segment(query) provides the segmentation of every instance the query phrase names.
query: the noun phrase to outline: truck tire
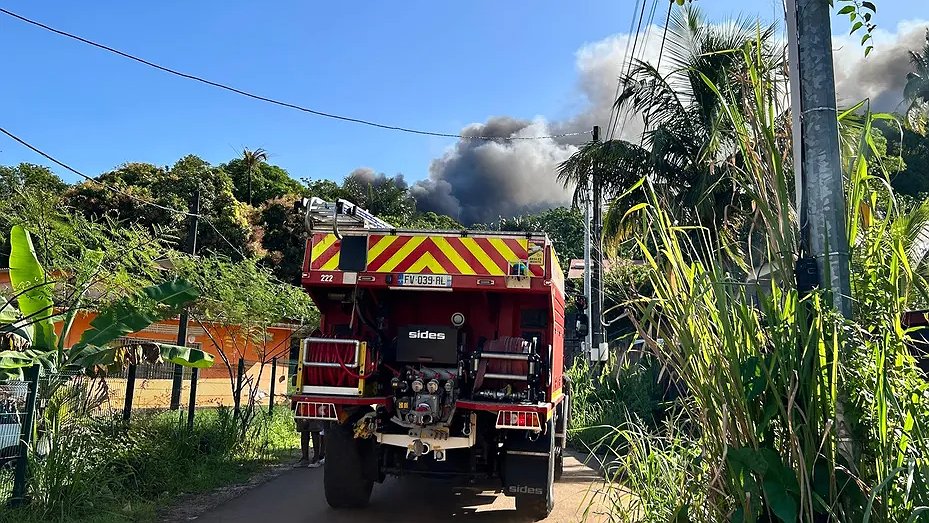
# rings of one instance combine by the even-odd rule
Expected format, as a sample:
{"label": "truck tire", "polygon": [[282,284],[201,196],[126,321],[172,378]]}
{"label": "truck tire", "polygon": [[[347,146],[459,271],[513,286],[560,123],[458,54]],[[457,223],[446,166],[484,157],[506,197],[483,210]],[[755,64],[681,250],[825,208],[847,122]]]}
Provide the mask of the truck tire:
{"label": "truck tire", "polygon": [[554,478],[556,481],[560,481],[563,475],[564,463],[564,455],[567,444],[567,434],[570,427],[571,383],[569,376],[564,376],[563,389],[564,398],[558,406],[556,428],[556,433],[565,435],[556,439],[556,452]]}
{"label": "truck tire", "polygon": [[326,452],[326,459],[324,467],[324,487],[327,503],[334,509],[363,507],[368,504],[373,486],[373,480],[366,477],[364,458],[366,453],[362,452],[361,445],[367,442],[360,442],[355,439],[351,424],[342,424],[332,423],[327,429],[325,434]]}
{"label": "truck tire", "polygon": [[535,521],[539,521],[548,517],[553,509],[554,501],[554,479],[556,458],[555,435],[553,432],[555,424],[550,421],[547,429],[551,431],[549,456],[548,461],[548,474],[544,495],[515,495],[515,501],[517,512]]}

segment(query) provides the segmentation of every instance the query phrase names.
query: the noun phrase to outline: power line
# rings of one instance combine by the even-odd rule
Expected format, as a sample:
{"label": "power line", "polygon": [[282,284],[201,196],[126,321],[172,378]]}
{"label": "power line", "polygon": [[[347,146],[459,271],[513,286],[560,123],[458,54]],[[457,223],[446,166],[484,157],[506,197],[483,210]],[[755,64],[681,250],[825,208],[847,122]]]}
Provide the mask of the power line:
{"label": "power line", "polygon": [[[627,71],[625,75],[620,78],[620,82],[625,83],[625,81],[631,74],[634,57],[638,43],[639,34],[640,34],[646,6],[647,0],[642,0],[641,5],[638,23],[635,33],[632,48],[631,54],[627,54],[626,58],[627,64]],[[620,111],[618,107],[616,107],[616,117],[611,126],[608,136],[608,141],[612,140],[616,130],[620,117]],[[625,119],[623,129],[625,125],[627,118]]]}
{"label": "power line", "polygon": [[636,0],[636,4],[632,11],[633,15],[630,20],[630,25],[623,60],[620,64],[620,73],[617,79],[617,84],[613,100],[614,100],[614,104],[611,108],[610,118],[608,124],[607,129],[611,129],[613,127],[614,115],[618,118],[619,114],[615,102],[619,98],[620,89],[624,82],[622,72],[625,66],[625,60],[628,60],[630,47],[632,41],[632,37],[635,26],[635,18],[634,14],[642,0]]}
{"label": "power line", "polygon": [[660,67],[667,38],[668,28],[672,11],[673,3],[669,2],[668,9],[664,26],[662,38],[656,69],[660,73]]}
{"label": "power line", "polygon": [[229,246],[244,259],[248,258],[243,252],[224,235],[222,234],[213,222],[206,215],[192,213],[188,211],[174,208],[162,205],[147,199],[138,197],[105,183],[95,179],[87,175],[27,142],[4,128],[0,127],[0,133],[4,134],[20,144],[59,166],[75,174],[84,179],[105,189],[129,198],[142,204],[147,205],[173,213],[187,217],[199,218],[205,221],[225,243]]}
{"label": "power line", "polygon": [[198,217],[201,216],[187,211],[165,206],[144,198],[136,196],[88,176],[74,168],[32,145],[4,128],[0,127],[0,132],[29,149],[57,165],[99,186],[143,204],[164,210],[170,212],[190,217]]}
{"label": "power line", "polygon": [[[673,2],[669,2],[666,18],[664,25],[660,47],[655,70],[660,77],[661,72],[660,68],[666,43],[669,24],[673,6]],[[644,140],[647,130],[649,122],[649,113],[647,110],[643,115],[643,123],[644,125],[642,133],[640,137],[640,147],[644,144]],[[650,18],[654,19],[654,8]],[[654,100],[654,90],[651,94]]]}
{"label": "power line", "polygon": [[222,234],[216,226],[209,218],[203,217],[204,220],[223,241],[233,249],[236,253],[240,255],[243,260],[249,259],[246,255],[224,235]]}
{"label": "power line", "polygon": [[520,137],[511,136],[507,137],[493,136],[470,135],[429,131],[376,122],[359,118],[345,116],[317,110],[291,103],[256,94],[225,84],[163,66],[153,62],[114,48],[47,25],[20,15],[0,7],[0,12],[24,22],[54,33],[106,51],[128,59],[176,76],[208,85],[250,98],[322,117],[383,129],[420,135],[432,136],[471,140],[503,141],[552,139],[590,134],[586,131],[544,136]]}

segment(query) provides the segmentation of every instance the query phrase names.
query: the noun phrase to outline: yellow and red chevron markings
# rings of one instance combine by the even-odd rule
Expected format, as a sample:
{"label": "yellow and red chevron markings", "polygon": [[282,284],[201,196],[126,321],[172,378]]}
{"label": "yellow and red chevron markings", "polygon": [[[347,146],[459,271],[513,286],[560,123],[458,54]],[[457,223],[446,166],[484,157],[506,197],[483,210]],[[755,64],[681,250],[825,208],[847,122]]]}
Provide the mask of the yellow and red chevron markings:
{"label": "yellow and red chevron markings", "polygon": [[[386,273],[427,273],[432,274],[504,276],[509,274],[511,264],[528,261],[528,240],[523,238],[480,236],[404,235],[370,235],[368,239],[367,272]],[[313,238],[313,247],[311,253],[311,270],[338,271],[340,243],[333,234],[316,234]],[[530,264],[530,272],[538,277],[544,273],[544,267]]]}

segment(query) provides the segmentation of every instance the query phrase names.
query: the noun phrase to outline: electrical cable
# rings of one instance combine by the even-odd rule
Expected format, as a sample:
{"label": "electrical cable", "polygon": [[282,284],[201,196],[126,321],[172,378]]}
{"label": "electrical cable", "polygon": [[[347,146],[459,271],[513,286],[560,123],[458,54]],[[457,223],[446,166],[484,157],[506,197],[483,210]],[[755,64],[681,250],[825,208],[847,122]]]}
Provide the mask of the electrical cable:
{"label": "electrical cable", "polygon": [[[640,34],[646,6],[646,1],[642,1],[639,16],[638,24],[635,31],[631,54],[627,54],[626,59],[627,67],[627,71],[625,75],[621,76],[619,82],[625,84],[625,81],[631,73],[634,57],[638,43],[639,34]],[[620,118],[620,112],[617,106],[617,112],[616,117],[612,124],[607,141],[611,141],[613,137]]]}
{"label": "electrical cable", "polygon": [[[657,0],[653,0],[652,7],[650,11],[649,19],[646,25],[646,32],[640,52],[640,56],[644,56],[645,48],[650,30],[650,27],[653,25],[656,8]],[[629,58],[626,78],[628,79],[632,73],[636,50],[634,43],[632,54]],[[642,21],[645,9],[645,5],[643,2],[640,14],[639,23],[636,33],[636,42],[642,29]],[[619,135],[622,136],[629,118],[627,113],[627,118],[623,119],[622,125],[620,129]],[[612,140],[614,134],[619,120],[619,116],[614,123],[614,126],[609,135],[609,139]]]}
{"label": "electrical cable", "polygon": [[590,134],[590,131],[573,132],[554,135],[525,137],[513,136],[506,137],[496,136],[469,135],[457,133],[436,132],[376,122],[360,118],[350,117],[313,109],[296,104],[260,95],[192,74],[186,73],[164,66],[117,49],[59,29],[54,28],[43,23],[23,16],[0,7],[0,12],[21,21],[54,33],[106,51],[175,76],[198,82],[243,96],[268,103],[326,118],[388,130],[420,135],[454,138],[464,140],[508,141],[553,139]]}
{"label": "electrical cable", "polygon": [[117,188],[95,179],[66,164],[45,152],[32,145],[4,128],[0,127],[0,132],[29,149],[57,165],[65,169],[94,184],[143,204],[151,206],[160,209],[190,217],[202,217],[202,215],[195,214],[188,211],[165,206],[149,200],[122,191]]}
{"label": "electrical cable", "polygon": [[4,134],[25,147],[55,164],[84,179],[105,189],[133,200],[139,203],[187,217],[191,217],[201,219],[207,223],[224,242],[228,245],[244,259],[249,258],[225,236],[221,233],[213,222],[206,215],[192,213],[188,211],[174,208],[162,205],[150,200],[136,196],[93,178],[72,167],[33,145],[4,128],[0,127],[0,133]]}
{"label": "electrical cable", "polygon": [[[625,60],[627,60],[629,56],[630,45],[632,41],[632,35],[635,28],[635,16],[633,15],[630,20],[629,34],[623,56],[623,61],[620,65],[620,74],[617,79],[617,85],[613,99],[614,101],[618,99],[623,80],[622,71],[625,67]],[[609,129],[613,127],[614,112],[617,113],[617,108],[614,102],[611,108],[610,117],[606,128]],[[633,14],[638,9],[639,5],[643,0],[636,0],[636,4],[632,10]]]}
{"label": "electrical cable", "polygon": [[672,11],[673,3],[669,2],[669,4],[663,31],[662,40],[660,48],[657,62],[656,69],[660,75],[660,67],[667,38],[668,28],[670,22],[670,18]]}
{"label": "electrical cable", "polygon": [[[670,22],[670,18],[673,5],[673,2],[669,2],[669,4],[663,31],[661,43],[655,69],[658,75],[660,75],[660,67],[667,38],[668,27]],[[643,121],[644,125],[643,130],[640,136],[640,140],[639,147],[643,147],[645,135],[648,127],[649,119],[649,114],[647,112],[643,114]],[[624,133],[625,121],[622,129],[621,129],[620,134]],[[654,9],[651,15],[652,21],[654,16]],[[654,101],[654,91],[652,91],[652,98]]]}

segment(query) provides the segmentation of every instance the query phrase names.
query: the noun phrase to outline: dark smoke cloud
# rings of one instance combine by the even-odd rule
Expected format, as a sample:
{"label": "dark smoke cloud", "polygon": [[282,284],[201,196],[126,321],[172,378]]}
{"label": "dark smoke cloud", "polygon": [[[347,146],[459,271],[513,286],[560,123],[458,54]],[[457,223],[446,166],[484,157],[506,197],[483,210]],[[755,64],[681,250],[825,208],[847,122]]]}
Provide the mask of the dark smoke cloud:
{"label": "dark smoke cloud", "polygon": [[408,188],[408,185],[404,178],[404,174],[398,174],[392,177],[388,177],[383,173],[379,173],[373,169],[368,167],[361,167],[352,171],[347,177],[349,182],[357,183],[359,187],[370,187],[375,190],[380,187],[391,181],[398,187],[402,189]]}
{"label": "dark smoke cloud", "polygon": [[874,51],[864,58],[864,49],[860,43],[860,36],[843,36],[834,38],[834,57],[836,76],[836,87],[839,104],[846,107],[853,105],[867,98],[871,101],[872,110],[881,111],[896,111],[902,109],[903,93],[907,73],[912,70],[908,51],[921,49],[925,42],[926,32],[929,22],[923,21],[906,21],[899,24],[894,32],[877,29],[873,39]]}
{"label": "dark smoke cloud", "polygon": [[[422,209],[448,214],[466,224],[493,222],[503,216],[512,216],[567,204],[571,195],[556,179],[556,167],[577,150],[575,146],[547,139],[504,142],[473,140],[461,140],[441,157],[432,161],[429,178],[415,184],[411,191]],[[485,124],[474,124],[464,130],[464,135],[507,136],[537,136],[550,134],[549,126],[543,121],[527,121],[504,117],[490,118]]]}
{"label": "dark smoke cloud", "polygon": [[[565,188],[556,181],[557,166],[575,151],[590,136],[577,136],[568,138],[498,142],[460,140],[440,157],[432,161],[427,179],[414,183],[411,190],[420,208],[450,215],[466,224],[495,221],[501,216],[511,216],[567,204],[574,188]],[[465,135],[520,136],[543,136],[589,130],[594,125],[602,125],[604,137],[610,133],[605,127],[609,119],[621,66],[625,61],[630,35],[618,34],[584,46],[576,52],[578,102],[572,116],[556,121],[518,119],[506,116],[491,117],[485,122],[470,125],[461,132]],[[874,38],[875,50],[865,59],[859,37],[835,36],[836,83],[840,103],[850,105],[870,96],[874,110],[896,110],[902,98],[903,85],[910,66],[907,50],[920,48],[925,35],[926,21],[901,22],[894,33],[878,30]],[[636,56],[655,64],[659,53],[661,29],[652,26],[650,39],[639,38],[639,44],[648,41],[643,51],[637,51]],[[616,130],[616,137],[636,141],[644,126],[640,118],[625,116]],[[357,176],[376,177],[373,170],[366,169]],[[665,60],[662,67],[666,73],[671,61]]]}
{"label": "dark smoke cloud", "polygon": [[[570,203],[573,187],[566,188],[556,180],[558,166],[577,150],[577,146],[589,140],[589,135],[539,140],[516,140],[504,142],[473,140],[461,140],[430,165],[428,178],[413,185],[412,192],[420,208],[447,214],[467,224],[492,222],[504,217],[534,212]],[[607,125],[618,79],[629,39],[628,35],[617,35],[583,47],[577,52],[578,88],[582,103],[575,115],[562,121],[549,122],[544,119],[525,120],[504,116],[493,117],[481,124],[472,124],[461,131],[464,136],[502,136],[511,137],[548,136],[590,130],[594,124]],[[632,118],[623,130],[623,137],[637,136],[642,127],[641,121]],[[653,59],[658,53],[657,37],[644,51],[644,59]]]}

